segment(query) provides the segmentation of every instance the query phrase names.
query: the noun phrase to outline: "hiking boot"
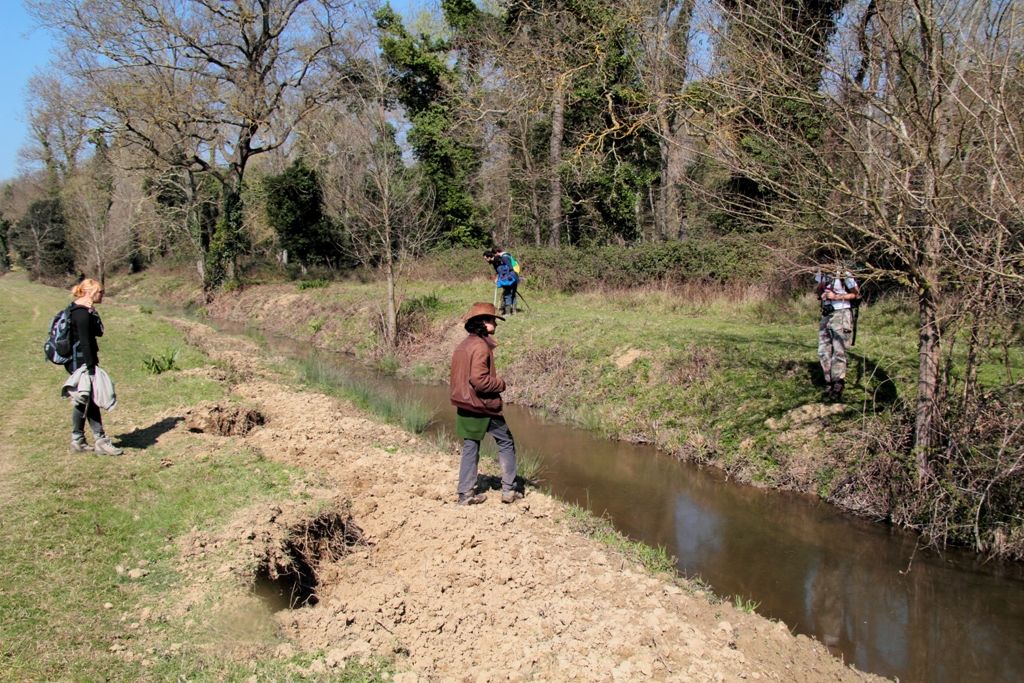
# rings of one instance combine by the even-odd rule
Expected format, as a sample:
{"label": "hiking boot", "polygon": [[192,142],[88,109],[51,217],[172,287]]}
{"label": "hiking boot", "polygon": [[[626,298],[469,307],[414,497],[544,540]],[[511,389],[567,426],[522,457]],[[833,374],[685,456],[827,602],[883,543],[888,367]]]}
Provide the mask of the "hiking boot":
{"label": "hiking boot", "polygon": [[90,453],[95,451],[84,439],[74,439],[70,442],[69,451],[72,453]]}
{"label": "hiking boot", "polygon": [[841,401],[842,394],[844,390],[845,386],[845,381],[841,379],[834,382],[832,385],[830,396],[832,400],[837,402]]}
{"label": "hiking boot", "polygon": [[502,503],[510,504],[522,499],[524,497],[522,493],[518,491],[514,490],[508,491],[503,491],[501,495],[501,499]]}
{"label": "hiking boot", "polygon": [[123,454],[123,450],[113,445],[112,440],[108,437],[96,438],[94,449],[96,453],[113,456],[118,456]]}
{"label": "hiking boot", "polygon": [[486,499],[486,495],[481,493],[475,494],[471,493],[459,494],[458,501],[458,505],[474,505],[483,503]]}

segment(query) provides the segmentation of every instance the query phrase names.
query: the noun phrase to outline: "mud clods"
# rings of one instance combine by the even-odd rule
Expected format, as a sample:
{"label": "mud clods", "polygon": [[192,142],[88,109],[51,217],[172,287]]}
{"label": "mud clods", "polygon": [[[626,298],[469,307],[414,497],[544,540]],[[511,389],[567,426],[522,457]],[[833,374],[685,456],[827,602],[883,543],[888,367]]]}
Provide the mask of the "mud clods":
{"label": "mud clods", "polygon": [[262,413],[250,407],[229,403],[203,403],[189,410],[185,416],[186,425],[190,431],[207,433],[222,436],[241,436],[246,434],[256,427],[265,424],[266,420]]}
{"label": "mud clods", "polygon": [[266,555],[257,571],[256,588],[258,593],[281,608],[298,608],[318,603],[317,589],[320,584],[320,569],[323,565],[339,560],[348,554],[351,547],[364,541],[363,532],[346,512],[331,511],[322,513],[313,519],[305,520],[288,528],[287,533],[275,544],[268,547]]}

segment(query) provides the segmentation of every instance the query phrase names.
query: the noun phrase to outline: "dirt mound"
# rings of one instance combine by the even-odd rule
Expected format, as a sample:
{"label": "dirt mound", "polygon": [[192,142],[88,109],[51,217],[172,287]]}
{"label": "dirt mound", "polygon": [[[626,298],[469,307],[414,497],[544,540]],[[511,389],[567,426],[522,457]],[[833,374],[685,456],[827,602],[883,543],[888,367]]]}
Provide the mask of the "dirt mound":
{"label": "dirt mound", "polygon": [[256,427],[265,424],[265,418],[258,410],[238,404],[225,404],[205,402],[190,409],[185,413],[185,424],[190,431],[206,433],[221,436],[243,436]]}
{"label": "dirt mound", "polygon": [[533,490],[518,504],[503,506],[493,492],[482,506],[455,505],[456,453],[442,453],[399,429],[378,423],[348,404],[320,394],[295,389],[233,364],[226,344],[205,333],[196,335],[215,358],[232,366],[240,379],[232,388],[236,396],[265,415],[265,425],[240,437],[266,456],[316,474],[321,484],[351,500],[248,511],[217,536],[195,533],[183,550],[186,572],[196,590],[212,590],[214,580],[234,577],[236,596],[248,591],[263,573],[269,579],[298,576],[298,594],[315,584],[311,599],[292,601],[271,618],[296,649],[326,652],[313,666],[324,672],[354,657],[395,656],[402,681],[721,681],[726,680],[839,681],[872,679],[834,660],[821,643],[791,635],[785,626],[742,611],[673,576],[654,576],[595,540],[569,531],[565,505]]}

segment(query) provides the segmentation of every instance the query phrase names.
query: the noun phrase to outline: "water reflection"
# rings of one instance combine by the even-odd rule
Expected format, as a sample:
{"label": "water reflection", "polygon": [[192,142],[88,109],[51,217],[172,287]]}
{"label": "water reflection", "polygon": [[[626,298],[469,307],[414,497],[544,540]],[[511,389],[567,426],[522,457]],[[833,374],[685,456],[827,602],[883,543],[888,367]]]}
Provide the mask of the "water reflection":
{"label": "water reflection", "polygon": [[[505,410],[519,447],[542,455],[544,481],[559,498],[608,516],[622,533],[651,545],[662,546],[677,557],[680,573],[703,578],[723,597],[736,595],[759,602],[758,613],[784,621],[794,631],[814,636],[858,668],[907,681],[1020,681],[1024,675],[1024,573],[1020,566],[979,565],[966,554],[916,552],[913,536],[847,516],[809,497],[756,489],[727,482],[719,472],[682,464],[648,447],[604,440],[592,434],[550,422],[514,405]],[[435,407],[439,427],[454,433],[454,412],[448,404],[446,388],[413,384],[389,378],[376,378],[381,385]],[[290,346],[278,340],[275,351]]]}

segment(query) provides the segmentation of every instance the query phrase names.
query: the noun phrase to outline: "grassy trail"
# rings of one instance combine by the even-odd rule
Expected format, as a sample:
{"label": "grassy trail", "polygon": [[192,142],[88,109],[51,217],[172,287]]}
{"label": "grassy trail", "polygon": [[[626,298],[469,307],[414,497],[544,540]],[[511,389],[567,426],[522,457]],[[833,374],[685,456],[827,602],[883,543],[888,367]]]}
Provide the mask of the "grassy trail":
{"label": "grassy trail", "polygon": [[[63,292],[33,284],[16,274],[0,277],[0,390],[6,398],[0,404],[0,568],[0,680],[242,680],[252,675],[275,680],[296,679],[293,668],[308,660],[305,656],[271,659],[276,640],[271,632],[250,636],[251,662],[226,661],[202,608],[184,620],[151,619],[148,607],[187,587],[177,568],[179,538],[191,530],[218,527],[233,511],[260,500],[288,500],[302,473],[271,462],[228,438],[212,449],[184,430],[170,431],[188,407],[201,401],[225,399],[225,389],[200,370],[210,361],[186,345],[176,330],[141,309],[118,305],[116,299],[99,307],[108,333],[100,342],[101,363],[118,384],[118,407],[103,416],[107,432],[126,450],[123,458],[68,453],[71,408],[58,395],[67,373],[43,359],[41,348],[50,315],[67,303]],[[143,361],[176,348],[178,371],[156,375],[146,372]],[[373,672],[350,671],[340,677],[349,680],[373,680]]]}

